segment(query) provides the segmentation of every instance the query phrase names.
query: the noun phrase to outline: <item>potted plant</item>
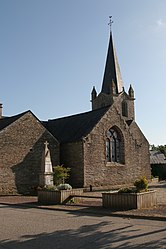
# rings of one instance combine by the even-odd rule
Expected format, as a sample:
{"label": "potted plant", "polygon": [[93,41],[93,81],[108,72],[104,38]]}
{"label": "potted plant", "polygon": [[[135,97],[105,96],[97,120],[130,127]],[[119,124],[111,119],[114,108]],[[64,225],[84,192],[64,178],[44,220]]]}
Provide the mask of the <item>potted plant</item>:
{"label": "potted plant", "polygon": [[38,202],[42,204],[59,204],[66,203],[75,195],[80,195],[83,193],[83,189],[72,189],[71,185],[65,183],[65,180],[69,178],[70,174],[70,168],[65,168],[63,165],[53,166],[54,172],[54,186],[46,186],[43,188],[38,190]]}
{"label": "potted plant", "polygon": [[53,167],[54,171],[54,183],[57,187],[58,190],[70,190],[72,189],[71,185],[70,185],[64,182],[69,178],[71,169],[67,167],[68,168],[63,167],[63,165],[57,165],[59,166],[55,166]]}
{"label": "potted plant", "polygon": [[133,187],[131,188],[123,188],[116,192],[110,192],[102,193],[103,207],[117,209],[125,210],[126,209],[137,209],[148,208],[154,206],[156,206],[157,201],[156,200],[156,191],[154,190],[149,190],[148,187],[148,182],[146,178],[147,177],[141,177],[140,179],[135,181]]}

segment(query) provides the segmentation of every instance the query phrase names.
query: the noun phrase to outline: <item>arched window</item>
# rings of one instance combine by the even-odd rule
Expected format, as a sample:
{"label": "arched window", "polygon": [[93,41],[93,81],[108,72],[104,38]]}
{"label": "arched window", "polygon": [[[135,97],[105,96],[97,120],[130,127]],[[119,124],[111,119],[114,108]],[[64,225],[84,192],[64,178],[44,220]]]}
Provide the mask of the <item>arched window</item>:
{"label": "arched window", "polygon": [[126,101],[123,101],[122,104],[122,115],[126,117],[128,117],[128,105]]}
{"label": "arched window", "polygon": [[106,145],[106,158],[107,162],[117,162],[122,163],[124,162],[123,157],[124,157],[123,148],[123,144],[122,139],[119,133],[116,129],[112,128],[107,132]]}
{"label": "arched window", "polygon": [[109,152],[111,152],[110,147],[110,141],[107,137],[106,142],[106,157],[107,161],[110,161],[111,157],[111,153]]}

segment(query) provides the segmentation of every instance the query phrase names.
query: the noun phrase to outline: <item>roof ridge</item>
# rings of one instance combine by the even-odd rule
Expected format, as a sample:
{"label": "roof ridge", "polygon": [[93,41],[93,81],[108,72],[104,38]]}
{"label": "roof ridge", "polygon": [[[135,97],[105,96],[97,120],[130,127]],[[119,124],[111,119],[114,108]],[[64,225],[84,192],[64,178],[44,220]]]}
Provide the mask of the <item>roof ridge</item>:
{"label": "roof ridge", "polygon": [[110,106],[109,106],[87,112],[61,118],[44,121],[42,122],[43,124],[50,133],[61,143],[65,143],[69,142],[78,141],[84,137],[91,132],[91,131],[94,127],[100,120],[110,108]]}
{"label": "roof ridge", "polygon": [[8,117],[4,117],[1,119],[0,120],[0,130],[2,130],[7,127],[14,122],[27,113],[29,112],[33,113],[29,110],[24,112],[23,112],[19,114],[17,114],[13,116]]}
{"label": "roof ridge", "polygon": [[65,119],[73,117],[85,115],[94,112],[92,113],[101,111],[101,108],[103,110],[104,108],[107,112],[107,108],[108,110],[110,106],[104,106],[106,107],[97,108],[99,109],[91,110],[86,112],[75,114],[74,114],[67,116],[57,118],[53,119],[49,119],[45,121],[41,121],[43,122],[54,121],[58,120]]}
{"label": "roof ridge", "polygon": [[[32,111],[28,110],[26,111],[25,111],[21,113],[15,114],[17,115],[9,116],[4,116],[3,119],[8,119],[16,117],[18,117],[18,118],[25,114]],[[1,119],[0,118],[0,120],[1,120]]]}

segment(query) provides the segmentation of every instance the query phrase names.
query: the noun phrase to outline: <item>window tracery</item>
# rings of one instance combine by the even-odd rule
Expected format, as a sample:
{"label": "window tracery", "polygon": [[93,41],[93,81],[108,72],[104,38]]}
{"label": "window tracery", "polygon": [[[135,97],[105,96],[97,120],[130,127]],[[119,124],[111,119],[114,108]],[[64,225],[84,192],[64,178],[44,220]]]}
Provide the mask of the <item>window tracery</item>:
{"label": "window tracery", "polygon": [[116,129],[112,128],[110,129],[109,129],[107,133],[106,144],[106,158],[107,162],[115,162],[122,163],[123,154],[122,152],[123,148],[122,143],[122,139],[119,133]]}

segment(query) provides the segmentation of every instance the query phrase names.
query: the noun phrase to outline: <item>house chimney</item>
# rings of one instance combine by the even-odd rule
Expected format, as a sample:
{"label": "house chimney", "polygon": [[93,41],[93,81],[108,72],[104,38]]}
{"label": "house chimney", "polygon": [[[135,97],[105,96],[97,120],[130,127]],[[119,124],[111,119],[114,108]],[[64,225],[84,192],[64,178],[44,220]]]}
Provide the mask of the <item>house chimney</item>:
{"label": "house chimney", "polygon": [[2,113],[3,107],[2,103],[0,103],[0,118],[2,118]]}

